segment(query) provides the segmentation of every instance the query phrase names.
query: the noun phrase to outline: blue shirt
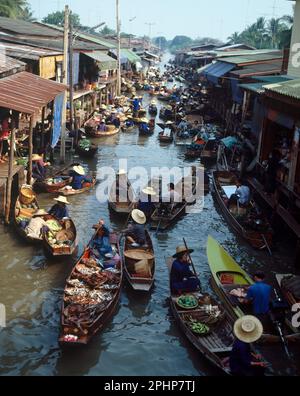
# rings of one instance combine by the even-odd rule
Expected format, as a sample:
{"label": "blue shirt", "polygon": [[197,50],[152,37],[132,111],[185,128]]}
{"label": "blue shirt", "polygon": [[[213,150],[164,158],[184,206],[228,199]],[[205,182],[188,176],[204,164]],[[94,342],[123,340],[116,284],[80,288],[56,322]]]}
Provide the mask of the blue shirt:
{"label": "blue shirt", "polygon": [[195,276],[193,272],[189,269],[189,265],[187,263],[183,263],[178,260],[175,260],[173,263],[171,273],[171,278],[170,276],[171,282],[171,286],[172,284],[181,282],[186,278],[194,277]]}
{"label": "blue shirt", "polygon": [[77,175],[79,174],[75,174],[72,176],[73,178],[71,185],[74,190],[78,190],[82,189],[82,184],[83,184],[85,180],[85,176]]}
{"label": "blue shirt", "polygon": [[251,348],[250,344],[247,344],[237,339],[234,343],[232,351],[230,357],[230,367],[232,374],[239,375],[243,375],[248,372],[247,371],[251,369],[252,356],[251,355]]}
{"label": "blue shirt", "polygon": [[259,315],[266,314],[269,312],[270,308],[271,292],[272,290],[271,286],[270,286],[263,282],[257,282],[249,288],[247,296],[247,300],[249,300],[253,301],[253,312],[255,315]]}
{"label": "blue shirt", "polygon": [[236,194],[239,198],[239,203],[243,205],[249,204],[250,200],[251,193],[249,187],[247,186],[241,186],[236,190]]}
{"label": "blue shirt", "polygon": [[69,215],[67,207],[64,204],[64,206],[57,204],[50,209],[49,214],[55,217],[60,220],[61,220],[64,218],[69,218]]}
{"label": "blue shirt", "polygon": [[133,102],[133,107],[135,112],[139,110],[140,110],[140,103],[138,99],[135,99]]}

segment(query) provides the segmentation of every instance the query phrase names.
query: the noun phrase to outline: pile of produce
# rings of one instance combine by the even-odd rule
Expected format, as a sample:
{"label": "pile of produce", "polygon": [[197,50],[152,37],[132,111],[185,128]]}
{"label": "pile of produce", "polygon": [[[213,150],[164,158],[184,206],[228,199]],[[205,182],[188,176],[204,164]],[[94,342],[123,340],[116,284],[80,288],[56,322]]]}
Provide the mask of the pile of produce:
{"label": "pile of produce", "polygon": [[182,296],[177,299],[177,305],[182,308],[185,309],[194,309],[198,307],[198,300],[192,295],[185,295],[187,296]]}
{"label": "pile of produce", "polygon": [[210,328],[206,325],[202,323],[197,321],[198,320],[191,319],[189,323],[188,321],[188,325],[193,332],[194,333],[198,335],[204,336],[209,334],[210,330]]}
{"label": "pile of produce", "polygon": [[91,141],[87,139],[83,139],[79,142],[79,146],[82,150],[86,151],[89,151],[91,147]]}

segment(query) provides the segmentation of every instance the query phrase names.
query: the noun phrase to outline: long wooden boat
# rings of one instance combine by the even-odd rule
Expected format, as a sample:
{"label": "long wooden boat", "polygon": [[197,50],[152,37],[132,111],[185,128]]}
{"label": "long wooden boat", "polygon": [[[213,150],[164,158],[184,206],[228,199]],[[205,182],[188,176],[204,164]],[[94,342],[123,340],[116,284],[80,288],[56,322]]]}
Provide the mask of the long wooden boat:
{"label": "long wooden boat", "polygon": [[77,164],[72,164],[67,166],[60,169],[51,177],[46,178],[44,181],[40,182],[35,182],[33,187],[35,191],[39,193],[40,192],[51,194],[58,194],[59,190],[65,187],[70,184],[71,178],[69,174],[70,169]]}
{"label": "long wooden boat", "polygon": [[213,172],[213,184],[215,197],[222,211],[225,218],[234,230],[240,235],[253,247],[257,249],[261,249],[269,248],[272,244],[273,234],[272,229],[267,219],[261,216],[256,220],[256,217],[248,221],[252,208],[247,209],[243,208],[236,208],[236,212],[227,206],[228,198],[223,189],[224,187],[233,186],[236,184],[236,177],[233,173],[224,171],[226,172]]}
{"label": "long wooden boat", "polygon": [[183,189],[180,195],[183,197],[183,202],[176,204],[170,212],[162,210],[160,204],[156,209],[151,217],[151,229],[159,229],[163,231],[170,227],[173,223],[186,213],[187,206],[192,203],[190,197],[185,196],[186,191],[190,191],[193,195],[198,191],[201,181],[200,172],[196,172],[196,168],[193,168],[192,174],[189,176],[184,178],[177,183],[175,187],[175,191],[179,192],[179,189]]}
{"label": "long wooden boat", "polygon": [[[210,268],[212,275],[211,282],[214,290],[224,304],[232,321],[234,321],[248,314],[246,305],[240,304],[237,298],[231,294],[233,290],[240,289],[246,291],[254,282],[251,278],[235,261],[216,240],[209,236],[207,244],[207,255]],[[270,327],[271,331],[264,334],[261,340],[263,342],[280,342],[280,338],[270,322]],[[287,340],[297,340],[299,335],[290,333],[286,326],[284,335]]]}
{"label": "long wooden boat", "polygon": [[[104,269],[101,269],[94,257],[92,248],[88,247],[78,261],[67,280],[63,300],[61,316],[61,327],[59,339],[60,346],[83,346],[88,344],[95,335],[103,330],[110,320],[118,307],[121,293],[123,277],[123,264],[120,256],[119,239],[116,234],[110,233],[110,242],[116,254],[114,259],[107,259],[104,263]],[[96,232],[89,245],[90,247],[96,236]]]}
{"label": "long wooden boat", "polygon": [[164,132],[162,132],[160,133],[159,134],[158,138],[161,143],[172,143],[174,139],[174,137],[172,131],[170,135],[165,135]]}
{"label": "long wooden boat", "polygon": [[93,180],[92,183],[87,183],[89,184],[85,187],[81,189],[77,190],[69,189],[66,187],[60,190],[59,189],[59,194],[63,195],[64,196],[70,196],[82,194],[87,192],[93,189],[95,186],[97,182],[96,176],[93,176]]}
{"label": "long wooden boat", "polygon": [[110,193],[108,204],[110,209],[116,213],[119,214],[130,214],[134,208],[135,204],[135,194],[130,181],[127,176],[128,175],[124,175],[124,183],[126,183],[127,197],[127,201],[125,202],[120,202],[120,187],[122,186],[117,186],[117,181],[114,182],[112,187]]}
{"label": "long wooden boat", "polygon": [[35,238],[28,236],[24,228],[20,224],[21,218],[28,222],[32,219],[34,215],[39,209],[39,205],[37,199],[35,198],[31,205],[24,205],[22,204],[19,196],[18,195],[15,205],[13,215],[13,221],[14,227],[18,235],[25,241],[30,244],[41,244],[43,240],[42,233],[39,238]]}
{"label": "long wooden boat", "polygon": [[[197,308],[189,310],[181,308],[177,303],[178,296],[170,294],[169,301],[171,310],[177,325],[193,346],[198,351],[215,366],[226,374],[230,375],[229,359],[234,340],[233,331],[233,322],[225,311],[223,306],[216,302],[215,298],[207,294],[203,295],[199,293],[189,293],[189,296],[195,297],[199,304]],[[210,330],[208,334],[204,335],[198,335],[192,330],[190,325],[191,321],[196,321],[207,325]],[[209,305],[216,307],[219,314],[217,318],[210,313]],[[167,265],[169,270],[169,274],[171,273],[172,265],[175,260],[171,258],[167,260]]]}
{"label": "long wooden boat", "polygon": [[75,252],[78,246],[78,240],[76,227],[72,219],[68,219],[60,221],[54,217],[49,215],[46,220],[50,220],[56,222],[59,227],[60,225],[61,230],[55,233],[49,230],[44,230],[43,235],[43,245],[46,256],[53,258],[72,256]]}
{"label": "long wooden boat", "polygon": [[146,247],[133,248],[125,239],[124,246],[123,255],[124,265],[124,269],[125,275],[128,281],[132,288],[136,291],[149,292],[152,288],[154,284],[155,280],[155,274],[156,268],[155,255],[153,245],[150,234],[146,231]]}
{"label": "long wooden boat", "polygon": [[93,159],[96,154],[98,150],[98,146],[94,144],[92,144],[87,148],[85,149],[79,145],[76,148],[76,153],[80,156],[84,158]]}

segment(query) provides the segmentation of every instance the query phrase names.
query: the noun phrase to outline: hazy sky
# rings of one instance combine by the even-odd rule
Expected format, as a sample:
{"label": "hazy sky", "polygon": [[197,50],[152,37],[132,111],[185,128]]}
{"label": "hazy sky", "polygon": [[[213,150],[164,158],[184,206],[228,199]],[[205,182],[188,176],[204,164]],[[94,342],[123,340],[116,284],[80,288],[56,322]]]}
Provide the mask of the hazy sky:
{"label": "hazy sky", "polygon": [[[151,27],[153,36],[164,35],[168,38],[172,38],[178,34],[188,35],[194,38],[208,36],[224,40],[235,31],[242,31],[246,25],[251,23],[261,16],[268,18],[281,16],[292,13],[292,2],[287,0],[120,0],[121,7],[122,31],[139,35],[149,34],[149,23],[156,23]],[[94,26],[103,21],[111,27],[115,27],[115,0],[28,0],[37,19],[41,19],[48,13],[63,9],[65,4],[69,4],[72,10],[80,15],[82,24]],[[129,22],[134,16],[135,20]]]}

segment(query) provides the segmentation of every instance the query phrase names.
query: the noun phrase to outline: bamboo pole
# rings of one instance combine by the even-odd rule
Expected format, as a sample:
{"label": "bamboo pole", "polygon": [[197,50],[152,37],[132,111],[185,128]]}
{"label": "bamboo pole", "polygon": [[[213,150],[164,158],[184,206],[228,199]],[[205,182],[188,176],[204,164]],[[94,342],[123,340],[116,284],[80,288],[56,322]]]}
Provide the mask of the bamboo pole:
{"label": "bamboo pole", "polygon": [[34,116],[32,115],[30,119],[30,123],[29,138],[29,154],[28,165],[27,180],[27,184],[30,185],[31,185],[32,173],[32,165],[33,147],[33,132]]}
{"label": "bamboo pole", "polygon": [[9,161],[8,176],[6,192],[6,196],[5,217],[5,223],[8,225],[10,221],[11,203],[11,195],[12,189],[13,175],[14,155],[14,154],[15,133],[14,128],[11,132],[10,141],[10,152]]}

